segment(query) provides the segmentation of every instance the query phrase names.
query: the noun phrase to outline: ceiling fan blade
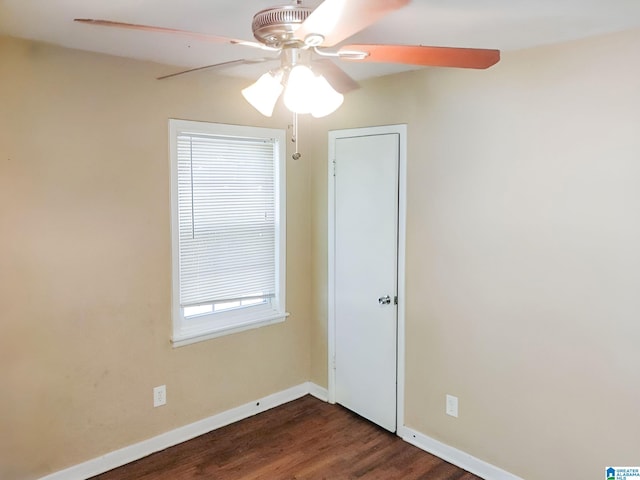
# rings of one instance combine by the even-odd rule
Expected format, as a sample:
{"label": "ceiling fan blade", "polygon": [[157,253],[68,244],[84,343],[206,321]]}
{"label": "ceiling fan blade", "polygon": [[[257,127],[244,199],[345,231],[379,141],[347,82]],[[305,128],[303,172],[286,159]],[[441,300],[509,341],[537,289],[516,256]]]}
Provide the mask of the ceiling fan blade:
{"label": "ceiling fan blade", "polygon": [[226,67],[234,65],[249,64],[260,63],[270,61],[279,60],[276,58],[260,58],[258,59],[240,59],[213,64],[194,68],[174,73],[168,74],[163,76],[157,77],[157,80],[162,80],[190,73],[218,67]]}
{"label": "ceiling fan blade", "polygon": [[360,88],[360,85],[343,70],[332,61],[327,59],[314,60],[312,64],[312,69],[318,73],[323,75],[334,89],[340,93],[344,94],[356,89]]}
{"label": "ceiling fan blade", "polygon": [[309,34],[318,34],[324,36],[323,46],[333,46],[379,20],[384,16],[407,5],[410,0],[325,0],[308,17],[295,33],[295,37],[303,41]]}
{"label": "ceiling fan blade", "polygon": [[[500,50],[467,48],[419,46],[356,44],[342,47],[337,54],[344,60],[367,62],[397,63],[426,66],[451,67],[479,69],[485,69],[497,63],[500,58]],[[365,52],[369,55],[363,58],[353,54],[357,52]]]}
{"label": "ceiling fan blade", "polygon": [[272,51],[277,51],[278,49],[256,42],[241,40],[219,36],[170,28],[142,25],[107,20],[93,19],[82,19],[78,18],[73,20],[80,23],[102,26],[122,28],[149,32],[175,34],[192,38],[197,40],[216,43],[223,43],[247,46]]}

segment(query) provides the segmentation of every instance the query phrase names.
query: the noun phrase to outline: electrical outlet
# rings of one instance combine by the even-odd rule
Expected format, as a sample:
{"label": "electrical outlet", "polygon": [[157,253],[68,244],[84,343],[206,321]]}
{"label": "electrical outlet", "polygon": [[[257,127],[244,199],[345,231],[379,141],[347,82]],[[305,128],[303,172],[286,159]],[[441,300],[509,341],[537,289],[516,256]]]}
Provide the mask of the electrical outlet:
{"label": "electrical outlet", "polygon": [[446,414],[454,417],[458,417],[458,397],[446,394]]}
{"label": "electrical outlet", "polygon": [[166,404],[166,385],[162,385],[153,388],[153,403],[154,407],[158,407]]}

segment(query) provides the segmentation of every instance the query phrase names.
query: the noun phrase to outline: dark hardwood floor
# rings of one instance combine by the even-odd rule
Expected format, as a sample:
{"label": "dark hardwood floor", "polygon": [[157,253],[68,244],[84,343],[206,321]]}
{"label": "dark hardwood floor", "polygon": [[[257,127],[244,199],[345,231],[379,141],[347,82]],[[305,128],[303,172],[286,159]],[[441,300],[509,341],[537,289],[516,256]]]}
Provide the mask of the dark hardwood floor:
{"label": "dark hardwood floor", "polygon": [[170,480],[181,479],[249,480],[253,479],[276,480],[344,480],[348,479],[415,480],[481,480],[480,478],[406,443],[396,436],[376,426],[340,406],[328,404],[309,396],[300,399],[196,438],[95,477],[94,480]]}

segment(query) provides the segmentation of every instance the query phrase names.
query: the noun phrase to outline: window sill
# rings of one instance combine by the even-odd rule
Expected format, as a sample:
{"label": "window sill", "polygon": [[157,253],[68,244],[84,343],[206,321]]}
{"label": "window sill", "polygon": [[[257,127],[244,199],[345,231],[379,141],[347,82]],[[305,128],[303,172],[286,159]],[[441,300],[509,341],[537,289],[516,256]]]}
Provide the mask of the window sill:
{"label": "window sill", "polygon": [[248,319],[242,323],[237,322],[232,325],[222,326],[211,328],[186,331],[179,334],[175,334],[172,340],[173,347],[175,348],[188,345],[199,342],[252,329],[284,322],[289,313],[284,312]]}

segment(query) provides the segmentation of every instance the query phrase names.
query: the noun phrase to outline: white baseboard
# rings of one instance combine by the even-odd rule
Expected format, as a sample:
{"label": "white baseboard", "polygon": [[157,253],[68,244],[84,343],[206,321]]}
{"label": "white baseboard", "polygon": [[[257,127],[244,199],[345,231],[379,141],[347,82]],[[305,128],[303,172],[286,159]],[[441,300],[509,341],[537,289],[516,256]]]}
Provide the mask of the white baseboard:
{"label": "white baseboard", "polygon": [[474,474],[486,480],[523,480],[522,478],[508,472],[455,448],[436,440],[410,428],[404,426],[399,428],[397,433],[403,440],[456,466]]}
{"label": "white baseboard", "polygon": [[311,382],[307,382],[288,389],[248,403],[202,420],[192,423],[141,442],[104,455],[55,473],[43,477],[39,480],[84,480],[152,454],[230,424],[310,394],[326,402],[327,391]]}
{"label": "white baseboard", "polygon": [[[217,429],[297,399],[308,394],[326,402],[328,398],[328,390],[309,381],[291,388],[245,404],[207,418],[159,435],[149,439],[107,454],[41,478],[40,480],[83,480],[105,472]],[[406,427],[399,427],[397,434],[405,441],[444,460],[487,480],[523,480],[523,479],[425,435]]]}
{"label": "white baseboard", "polygon": [[316,384],[311,382],[307,382],[309,390],[309,394],[315,397],[324,402],[328,402],[328,389],[321,387]]}

